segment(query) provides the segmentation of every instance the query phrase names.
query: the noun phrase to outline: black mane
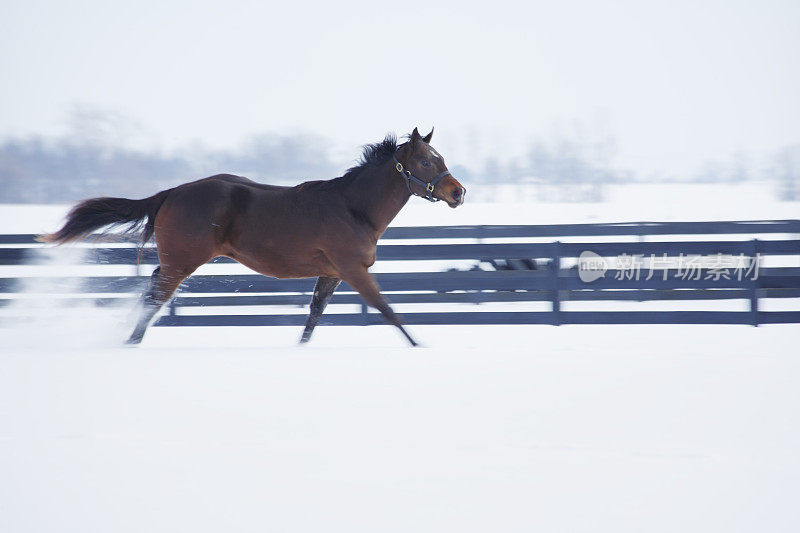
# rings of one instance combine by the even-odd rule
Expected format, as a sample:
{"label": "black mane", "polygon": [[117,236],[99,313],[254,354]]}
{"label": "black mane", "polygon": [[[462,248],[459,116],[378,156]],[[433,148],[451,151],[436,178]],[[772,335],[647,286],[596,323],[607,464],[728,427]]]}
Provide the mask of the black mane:
{"label": "black mane", "polygon": [[351,182],[365,170],[374,168],[384,163],[392,158],[397,149],[397,138],[393,133],[389,133],[383,140],[375,143],[368,144],[363,146],[361,156],[358,160],[356,165],[348,169],[342,176],[326,180],[318,180],[305,182],[296,186],[300,188],[307,188],[311,187],[326,190],[334,189],[335,190],[349,186]]}
{"label": "black mane", "polygon": [[343,176],[344,178],[353,177],[366,168],[378,166],[392,158],[397,148],[397,138],[393,133],[389,133],[382,141],[365,145],[362,150],[362,154],[356,165],[348,169]]}

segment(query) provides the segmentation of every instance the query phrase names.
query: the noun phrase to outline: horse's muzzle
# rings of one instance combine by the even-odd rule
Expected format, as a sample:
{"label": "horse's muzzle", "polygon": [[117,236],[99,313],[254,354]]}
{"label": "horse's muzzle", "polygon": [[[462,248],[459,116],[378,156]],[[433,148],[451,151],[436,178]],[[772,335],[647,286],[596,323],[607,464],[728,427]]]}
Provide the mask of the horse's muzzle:
{"label": "horse's muzzle", "polygon": [[452,200],[447,202],[451,208],[455,208],[463,204],[465,199],[466,189],[463,187],[457,187],[452,190],[451,195]]}

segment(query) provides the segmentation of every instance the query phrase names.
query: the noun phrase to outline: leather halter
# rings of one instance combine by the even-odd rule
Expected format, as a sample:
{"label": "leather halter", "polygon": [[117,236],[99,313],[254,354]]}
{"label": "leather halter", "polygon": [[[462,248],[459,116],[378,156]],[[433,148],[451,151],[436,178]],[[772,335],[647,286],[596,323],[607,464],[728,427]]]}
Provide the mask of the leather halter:
{"label": "leather halter", "polygon": [[[405,179],[409,192],[413,195],[424,198],[431,202],[435,202],[440,199],[434,197],[433,194],[436,184],[444,177],[451,173],[447,170],[435,176],[429,183],[413,175],[411,171],[404,168],[402,164],[398,161],[395,153],[393,160],[397,172]],[[410,185],[412,181],[426,190],[426,195],[417,194],[412,190]]]}

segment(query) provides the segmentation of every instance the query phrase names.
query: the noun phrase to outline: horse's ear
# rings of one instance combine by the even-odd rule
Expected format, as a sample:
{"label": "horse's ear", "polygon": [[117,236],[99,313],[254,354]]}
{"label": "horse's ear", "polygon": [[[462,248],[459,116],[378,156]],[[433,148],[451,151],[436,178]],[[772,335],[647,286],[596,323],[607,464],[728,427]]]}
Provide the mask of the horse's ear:
{"label": "horse's ear", "polygon": [[434,130],[433,126],[432,129],[422,140],[426,143],[430,143]]}
{"label": "horse's ear", "polygon": [[415,127],[410,136],[410,143],[412,146],[417,144],[417,142],[421,139],[421,135],[419,133],[417,128]]}

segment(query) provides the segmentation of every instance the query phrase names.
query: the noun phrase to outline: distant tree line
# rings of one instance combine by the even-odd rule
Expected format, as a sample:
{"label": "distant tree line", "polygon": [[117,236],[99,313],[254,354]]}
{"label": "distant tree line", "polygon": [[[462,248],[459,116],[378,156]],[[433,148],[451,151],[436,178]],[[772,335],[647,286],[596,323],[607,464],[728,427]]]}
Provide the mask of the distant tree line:
{"label": "distant tree line", "polygon": [[10,140],[0,144],[0,203],[47,203],[70,202],[89,196],[107,195],[133,197],[142,197],[186,181],[222,172],[236,173],[275,183],[300,181],[304,177],[332,176],[335,170],[323,143],[304,136],[261,136],[252,139],[240,150],[185,150],[176,154],[146,153],[89,141],[75,142],[65,139],[52,141],[39,138],[24,140]]}
{"label": "distant tree line", "polygon": [[776,163],[774,171],[779,183],[779,196],[781,200],[788,201],[800,201],[800,145],[795,145],[782,149],[776,159]]}
{"label": "distant tree line", "polygon": [[[237,149],[186,148],[169,154],[139,151],[114,146],[100,136],[77,134],[56,139],[36,137],[23,140],[13,139],[0,143],[0,203],[69,203],[86,197],[102,195],[132,197],[143,197],[187,181],[222,172],[244,175],[263,182],[290,184],[309,179],[327,179],[341,174],[349,163],[331,159],[325,139],[303,135],[288,136],[264,135],[254,137]],[[554,142],[534,141],[524,158],[509,161],[487,158],[482,168],[451,166],[451,170],[465,182],[512,183],[542,185],[542,200],[558,201],[564,197],[582,201],[600,201],[604,184],[633,181],[632,174],[613,167],[613,138],[591,143],[565,137]],[[765,177],[774,179],[778,184],[779,197],[784,200],[800,200],[800,146],[786,147],[776,156]],[[708,162],[694,178],[696,182],[735,182],[751,178],[745,156],[740,151],[726,164]]]}

